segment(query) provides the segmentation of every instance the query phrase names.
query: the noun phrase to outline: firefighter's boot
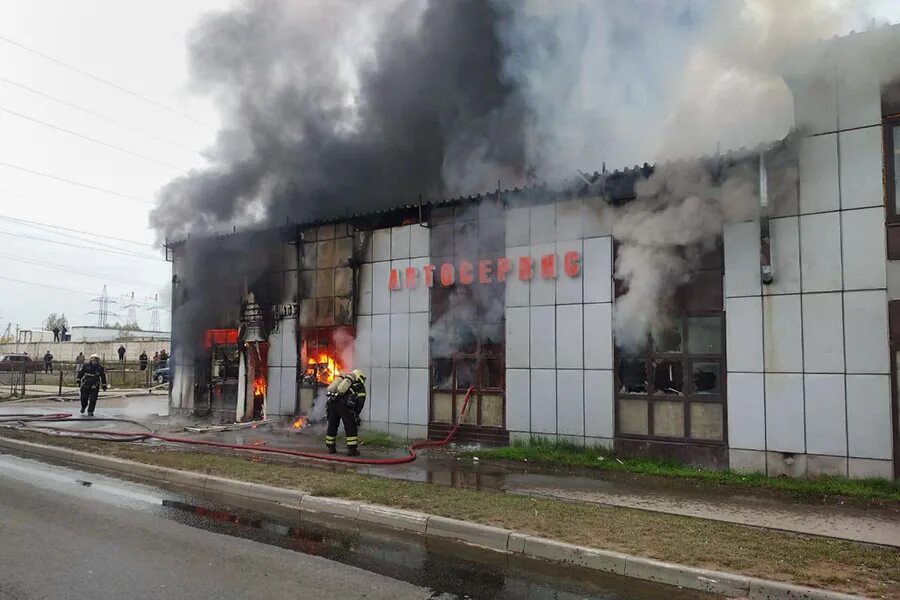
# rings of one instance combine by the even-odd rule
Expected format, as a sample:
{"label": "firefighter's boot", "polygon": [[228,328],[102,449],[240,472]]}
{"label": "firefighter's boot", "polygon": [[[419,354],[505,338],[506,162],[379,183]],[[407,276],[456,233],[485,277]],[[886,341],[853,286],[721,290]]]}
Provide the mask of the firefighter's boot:
{"label": "firefighter's boot", "polygon": [[348,447],[348,453],[347,451],[348,456],[354,457],[355,456],[359,456],[360,454],[356,445],[353,445]]}
{"label": "firefighter's boot", "polygon": [[328,454],[336,454],[337,450],[336,451],[336,446],[333,444],[326,444],[326,449],[327,447]]}

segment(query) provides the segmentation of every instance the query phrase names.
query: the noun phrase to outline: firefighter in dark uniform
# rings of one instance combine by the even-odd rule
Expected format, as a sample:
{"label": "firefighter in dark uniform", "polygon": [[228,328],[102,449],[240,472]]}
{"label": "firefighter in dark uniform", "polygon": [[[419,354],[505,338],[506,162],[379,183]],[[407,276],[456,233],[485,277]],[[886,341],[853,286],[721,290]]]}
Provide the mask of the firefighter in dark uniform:
{"label": "firefighter in dark uniform", "polygon": [[76,376],[76,381],[80,387],[81,413],[84,414],[87,408],[87,416],[93,417],[101,385],[104,392],[107,388],[107,381],[104,367],[100,363],[100,357],[96,354],[92,354],[88,362],[82,365]]}
{"label": "firefighter in dark uniform", "polygon": [[336,453],[336,437],[340,423],[343,422],[349,456],[358,456],[358,429],[360,422],[360,414],[366,400],[365,375],[358,369],[346,374],[341,374],[327,387],[327,418],[328,422],[325,440],[326,446],[330,455]]}

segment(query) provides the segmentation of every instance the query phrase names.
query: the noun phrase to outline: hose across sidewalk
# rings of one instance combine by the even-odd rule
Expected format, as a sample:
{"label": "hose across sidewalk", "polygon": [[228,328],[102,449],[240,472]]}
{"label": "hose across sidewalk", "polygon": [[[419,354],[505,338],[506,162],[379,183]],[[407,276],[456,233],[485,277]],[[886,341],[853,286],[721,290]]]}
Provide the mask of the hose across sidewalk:
{"label": "hose across sidewalk", "polygon": [[[9,427],[45,433],[49,432],[64,433],[70,436],[103,441],[132,442],[151,440],[182,444],[275,454],[326,461],[363,465],[397,465],[413,462],[418,457],[417,450],[445,446],[452,440],[462,423],[474,386],[467,390],[458,419],[443,440],[422,440],[408,445],[408,454],[404,456],[378,459],[325,454],[241,444],[234,444],[189,438],[181,438],[159,435],[143,424],[133,420],[103,417],[86,419],[75,417],[70,413],[54,413],[39,415],[22,413],[0,415],[0,427],[5,423],[18,425],[5,425]],[[76,429],[40,424],[45,423],[76,422],[91,422],[94,421],[131,423],[147,430],[146,431],[118,432],[99,429]]]}

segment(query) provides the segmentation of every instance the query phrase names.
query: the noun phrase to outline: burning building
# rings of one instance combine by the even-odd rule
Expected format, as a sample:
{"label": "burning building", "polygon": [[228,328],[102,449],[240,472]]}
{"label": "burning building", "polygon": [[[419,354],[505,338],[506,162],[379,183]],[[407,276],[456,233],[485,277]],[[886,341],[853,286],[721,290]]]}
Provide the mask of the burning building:
{"label": "burning building", "polygon": [[317,205],[312,218],[283,215],[282,225],[224,235],[197,236],[166,244],[173,267],[173,413],[210,414],[225,420],[316,418],[316,398],[338,371],[359,368],[369,375],[363,427],[405,438],[443,437],[455,422],[468,388],[475,389],[457,439],[498,445],[535,436],[609,447],[626,454],[664,456],[706,466],[779,474],[895,477],[900,472],[897,362],[900,344],[900,236],[898,213],[900,122],[897,87],[873,63],[871,72],[848,67],[840,57],[863,48],[900,46],[897,27],[839,39],[817,58],[824,67],[785,76],[793,92],[795,128],[787,138],[757,147],[693,160],[582,174],[575,185],[486,190],[482,195],[433,200],[377,202],[368,211]]}

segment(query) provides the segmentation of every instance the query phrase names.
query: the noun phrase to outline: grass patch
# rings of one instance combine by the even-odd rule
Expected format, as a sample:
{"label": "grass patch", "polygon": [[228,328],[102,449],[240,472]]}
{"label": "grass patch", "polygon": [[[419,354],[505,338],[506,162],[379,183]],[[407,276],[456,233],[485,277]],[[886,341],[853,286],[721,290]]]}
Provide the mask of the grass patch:
{"label": "grass patch", "polygon": [[376,432],[361,432],[359,435],[360,442],[366,447],[384,449],[396,449],[403,448],[408,445],[404,442],[396,439],[387,434]]}
{"label": "grass patch", "polygon": [[643,458],[621,458],[600,447],[583,447],[570,442],[549,440],[545,438],[533,438],[529,441],[517,440],[509,447],[483,449],[464,453],[468,456],[477,456],[481,459],[503,459],[542,465],[559,466],[694,480],[712,485],[776,490],[798,496],[841,496],[870,500],[883,500],[900,501],[900,483],[879,479],[850,479],[832,476],[825,476],[806,478],[772,477],[761,474],[750,474],[702,469],[674,461]]}
{"label": "grass patch", "polygon": [[297,464],[271,463],[246,454],[188,452],[159,447],[50,437],[26,432],[3,432],[5,436],[68,447],[168,467],[307,491],[315,495],[337,497],[420,511],[497,526],[572,543],[645,556],[656,559],[855,593],[900,600],[900,551],[856,543],[786,533],[708,520],[584,503],[538,498],[500,492],[453,488],[361,475],[351,470],[339,472]]}

